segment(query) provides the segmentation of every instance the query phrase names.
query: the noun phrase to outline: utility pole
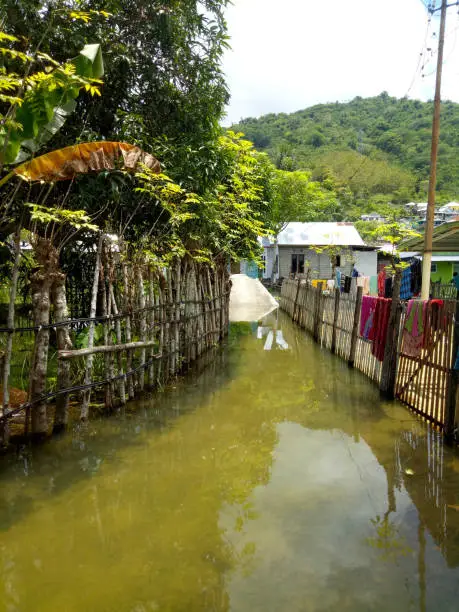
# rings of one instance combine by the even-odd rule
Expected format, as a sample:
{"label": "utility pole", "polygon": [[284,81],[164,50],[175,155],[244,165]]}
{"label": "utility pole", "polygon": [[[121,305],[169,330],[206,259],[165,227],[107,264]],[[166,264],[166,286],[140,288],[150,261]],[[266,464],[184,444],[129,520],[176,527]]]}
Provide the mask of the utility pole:
{"label": "utility pole", "polygon": [[436,81],[434,104],[434,112],[432,126],[431,159],[428,193],[428,202],[426,218],[423,256],[422,271],[422,279],[421,300],[428,300],[430,292],[430,284],[432,253],[432,241],[434,225],[436,181],[437,159],[439,136],[440,116],[441,94],[441,85],[445,31],[446,16],[447,8],[447,0],[442,0],[441,8],[440,25],[437,62]]}

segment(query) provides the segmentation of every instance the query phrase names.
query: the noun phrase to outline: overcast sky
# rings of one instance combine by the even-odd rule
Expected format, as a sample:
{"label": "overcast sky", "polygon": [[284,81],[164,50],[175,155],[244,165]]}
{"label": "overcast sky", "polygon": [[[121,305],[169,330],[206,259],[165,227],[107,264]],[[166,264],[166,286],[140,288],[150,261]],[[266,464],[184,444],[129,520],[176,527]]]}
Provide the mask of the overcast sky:
{"label": "overcast sky", "polygon": [[[224,123],[228,125],[248,116],[253,117],[272,112],[291,112],[319,103],[350,100],[358,95],[363,97],[377,95],[386,89],[391,96],[433,99],[438,26],[439,18],[435,17],[428,33],[426,46],[427,12],[420,0],[237,0],[233,0],[234,4],[226,11],[232,49],[226,53],[223,64],[231,94],[231,100]],[[459,49],[458,34],[459,18],[455,9],[451,8],[448,13],[444,74],[443,97],[459,102]],[[426,47],[432,48],[434,55],[424,70],[426,76],[422,79],[420,70],[409,92],[421,52]]]}

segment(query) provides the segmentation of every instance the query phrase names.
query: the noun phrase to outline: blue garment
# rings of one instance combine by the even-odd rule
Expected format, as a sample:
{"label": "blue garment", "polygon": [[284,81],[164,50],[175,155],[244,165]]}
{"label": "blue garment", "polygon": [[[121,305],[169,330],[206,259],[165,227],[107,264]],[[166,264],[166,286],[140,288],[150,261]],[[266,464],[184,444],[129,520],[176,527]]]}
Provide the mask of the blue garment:
{"label": "blue garment", "polygon": [[352,271],[352,278],[356,278],[357,277],[360,275],[357,269],[354,267]]}
{"label": "blue garment", "polygon": [[405,300],[412,298],[411,279],[411,267],[406,267],[408,268],[403,269],[402,274],[400,292],[400,299]]}
{"label": "blue garment", "polygon": [[336,272],[336,285],[339,289],[341,286],[341,271],[337,269]]}
{"label": "blue garment", "polygon": [[459,274],[457,274],[457,275],[453,277],[452,282],[456,287],[456,288],[459,292]]}

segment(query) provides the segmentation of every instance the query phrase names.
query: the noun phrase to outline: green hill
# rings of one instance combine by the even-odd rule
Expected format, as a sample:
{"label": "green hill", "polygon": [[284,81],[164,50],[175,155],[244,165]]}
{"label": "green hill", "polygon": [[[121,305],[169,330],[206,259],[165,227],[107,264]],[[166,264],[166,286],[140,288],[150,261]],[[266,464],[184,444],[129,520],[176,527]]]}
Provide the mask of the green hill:
{"label": "green hill", "polygon": [[[382,202],[404,203],[412,199],[426,202],[430,160],[430,145],[433,102],[393,98],[384,93],[374,98],[357,98],[347,103],[320,104],[291,114],[268,114],[258,119],[246,118],[231,129],[243,132],[259,149],[267,152],[277,167],[288,170],[309,169],[316,181],[331,176],[341,185],[350,187],[353,195],[353,205],[361,209],[370,209]],[[439,203],[459,197],[459,104],[447,101],[442,104],[437,189]]]}

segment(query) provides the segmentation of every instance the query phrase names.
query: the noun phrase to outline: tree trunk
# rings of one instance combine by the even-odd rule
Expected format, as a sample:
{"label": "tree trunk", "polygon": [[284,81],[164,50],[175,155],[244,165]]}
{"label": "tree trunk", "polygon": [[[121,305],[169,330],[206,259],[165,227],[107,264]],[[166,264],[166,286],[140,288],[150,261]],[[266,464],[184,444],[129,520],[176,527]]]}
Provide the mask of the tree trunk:
{"label": "tree trunk", "polygon": [[36,439],[40,440],[47,436],[48,431],[47,412],[47,402],[39,399],[46,393],[47,368],[48,362],[49,340],[50,306],[51,288],[57,278],[59,265],[57,251],[49,240],[39,237],[35,240],[34,249],[39,268],[31,277],[32,293],[32,303],[34,319],[34,325],[39,328],[35,333],[35,341],[30,372],[29,399],[33,404],[31,411],[32,417],[32,436]]}
{"label": "tree trunk", "polygon": [[[63,273],[58,273],[55,277],[51,292],[56,322],[67,321],[69,317],[66,293],[65,276]],[[58,433],[66,429],[68,422],[69,396],[66,392],[65,394],[57,396],[53,429],[53,433]],[[70,373],[70,362],[58,359],[57,371],[58,389],[64,389],[71,386]],[[68,326],[59,326],[57,329],[57,346],[59,351],[64,350],[71,350],[73,347]]]}
{"label": "tree trunk", "polygon": [[[92,290],[90,313],[90,318],[94,318],[96,315],[97,302],[99,279],[103,241],[103,236],[101,235],[99,239],[96,256],[96,262],[95,266]],[[82,421],[88,420],[91,391],[92,390],[88,389],[83,394],[83,398],[80,417]],[[87,385],[91,383],[93,359],[93,355],[91,354],[87,357],[84,384]],[[94,343],[95,322],[91,321],[89,325],[88,348],[92,348]]]}
{"label": "tree trunk", "polygon": [[[52,278],[47,274],[40,271],[33,274],[31,281],[32,287],[32,302],[34,317],[34,325],[41,328],[35,332],[35,340],[30,375],[29,401],[34,402],[40,398],[46,392],[46,384],[49,342],[49,329],[41,327],[49,325],[50,305],[50,291]],[[33,437],[40,440],[47,436],[48,431],[47,412],[47,406],[46,401],[39,401],[31,407],[32,425],[31,429]]]}

